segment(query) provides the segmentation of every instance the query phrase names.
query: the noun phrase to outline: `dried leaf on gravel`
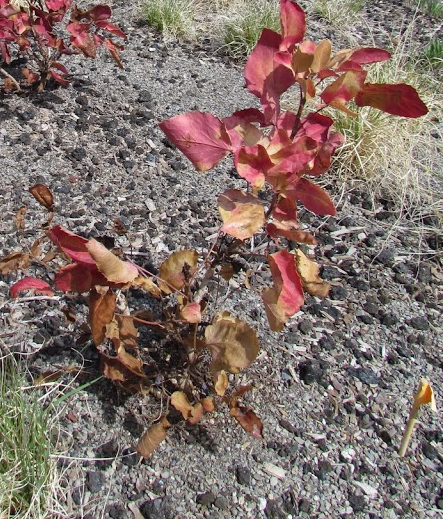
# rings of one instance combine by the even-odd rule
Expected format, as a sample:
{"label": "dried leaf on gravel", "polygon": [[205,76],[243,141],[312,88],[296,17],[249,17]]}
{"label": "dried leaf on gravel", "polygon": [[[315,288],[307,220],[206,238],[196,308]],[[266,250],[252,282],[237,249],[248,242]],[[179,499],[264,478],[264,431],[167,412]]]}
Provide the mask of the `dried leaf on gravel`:
{"label": "dried leaf on gravel", "polygon": [[54,202],[52,193],[46,185],[42,184],[37,184],[32,187],[29,190],[36,200],[40,204],[48,210],[48,211],[53,212],[54,210]]}
{"label": "dried leaf on gravel", "polygon": [[162,417],[160,421],[149,428],[143,435],[139,441],[137,445],[136,449],[139,454],[145,458],[149,457],[158,447],[161,443],[166,438],[167,434],[167,430],[171,425],[166,417]]}

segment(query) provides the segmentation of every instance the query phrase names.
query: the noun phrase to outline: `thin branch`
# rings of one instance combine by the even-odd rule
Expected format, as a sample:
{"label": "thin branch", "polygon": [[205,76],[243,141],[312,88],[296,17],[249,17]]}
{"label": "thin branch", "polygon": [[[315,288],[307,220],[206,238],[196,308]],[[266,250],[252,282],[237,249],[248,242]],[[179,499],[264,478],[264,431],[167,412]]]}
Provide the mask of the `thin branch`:
{"label": "thin branch", "polygon": [[0,66],[0,73],[13,82],[18,92],[21,92],[21,88],[19,84],[16,79],[7,72],[2,68]]}

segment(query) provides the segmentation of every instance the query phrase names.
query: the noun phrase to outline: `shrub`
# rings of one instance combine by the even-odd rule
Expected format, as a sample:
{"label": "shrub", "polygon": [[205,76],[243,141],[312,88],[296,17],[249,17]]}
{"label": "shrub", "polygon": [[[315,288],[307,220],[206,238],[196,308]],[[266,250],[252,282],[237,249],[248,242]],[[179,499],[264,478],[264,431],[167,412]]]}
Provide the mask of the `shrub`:
{"label": "shrub", "polygon": [[[209,113],[195,112],[179,115],[161,123],[160,128],[200,172],[209,170],[231,154],[238,174],[247,189],[226,189],[217,200],[222,224],[208,250],[203,253],[188,249],[173,252],[155,273],[119,257],[95,239],[85,239],[55,224],[45,233],[59,255],[43,250],[43,239],[38,239],[28,252],[14,252],[0,261],[0,272],[5,273],[28,268],[33,261],[55,273],[52,283],[57,291],[88,293],[88,316],[92,339],[99,353],[103,375],[129,391],[151,392],[161,376],[163,393],[183,419],[194,424],[220,404],[227,405],[231,414],[246,431],[256,437],[262,437],[262,423],[253,411],[238,402],[252,386],[229,387],[228,373],[237,374],[255,360],[259,351],[258,338],[249,324],[224,310],[216,311],[211,304],[211,290],[217,291],[220,283],[239,274],[239,264],[247,263],[246,271],[241,272],[243,283],[261,297],[272,332],[281,332],[289,318],[299,311],[307,294],[326,298],[330,287],[320,279],[317,264],[300,248],[315,245],[315,238],[298,220],[298,203],[317,215],[335,215],[336,209],[329,195],[315,181],[328,170],[335,150],[343,143],[343,137],[333,129],[333,119],[319,112],[329,107],[356,118],[349,105],[352,100],[357,108],[372,107],[393,115],[415,118],[426,114],[427,110],[414,88],[405,84],[367,83],[366,65],[387,61],[390,57],[389,52],[375,48],[357,48],[333,53],[331,42],[327,39],[318,44],[304,39],[306,24],[304,11],[293,0],[280,0],[281,33],[265,28],[245,67],[246,88],[260,100],[261,109],[248,107],[222,119]],[[172,412],[149,429],[138,444],[138,453],[148,456],[166,436],[174,416]],[[31,290],[51,296],[55,289],[42,279],[27,276],[13,284],[10,295],[17,297],[22,291]],[[151,330],[162,337],[155,346],[150,342],[151,361],[144,362],[138,344],[138,328]],[[32,194],[50,213],[48,227],[54,216],[54,200],[47,186],[37,185],[31,189]],[[294,111],[281,109],[280,97],[293,86],[299,103]],[[158,301],[147,308],[131,308],[135,299],[125,295],[139,291]]]}
{"label": "shrub", "polygon": [[[7,0],[0,0],[0,49],[4,63],[10,64],[13,58],[26,57],[29,61],[21,71],[28,85],[36,85],[39,90],[43,90],[50,79],[66,86],[69,82],[69,71],[60,61],[61,57],[80,53],[89,58],[95,58],[99,47],[104,44],[121,69],[122,64],[117,51],[123,48],[114,42],[111,36],[125,38],[125,34],[109,21],[111,10],[107,5],[98,5],[87,10],[80,9],[70,0],[32,0],[18,3]],[[19,81],[1,67],[0,72],[5,77],[4,84],[5,90],[20,90]]]}

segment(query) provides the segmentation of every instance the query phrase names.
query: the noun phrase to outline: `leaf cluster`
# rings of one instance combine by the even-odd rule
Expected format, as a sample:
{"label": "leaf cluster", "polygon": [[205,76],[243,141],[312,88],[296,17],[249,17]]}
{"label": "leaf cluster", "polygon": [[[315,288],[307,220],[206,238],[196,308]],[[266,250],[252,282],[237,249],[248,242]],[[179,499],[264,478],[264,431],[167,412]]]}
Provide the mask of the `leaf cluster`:
{"label": "leaf cluster", "polygon": [[[97,5],[87,10],[81,9],[71,0],[32,0],[24,2],[15,2],[11,0],[0,0],[0,48],[2,59],[7,66],[14,58],[26,58],[27,62],[21,71],[25,83],[43,90],[50,79],[65,86],[69,83],[69,72],[59,59],[63,56],[78,54],[95,59],[99,47],[103,45],[107,48],[119,67],[123,68],[118,52],[124,48],[115,42],[112,37],[126,38],[124,32],[109,21],[111,10],[108,5]],[[21,89],[19,81],[1,67],[0,71],[4,77],[3,90],[12,91]]]}

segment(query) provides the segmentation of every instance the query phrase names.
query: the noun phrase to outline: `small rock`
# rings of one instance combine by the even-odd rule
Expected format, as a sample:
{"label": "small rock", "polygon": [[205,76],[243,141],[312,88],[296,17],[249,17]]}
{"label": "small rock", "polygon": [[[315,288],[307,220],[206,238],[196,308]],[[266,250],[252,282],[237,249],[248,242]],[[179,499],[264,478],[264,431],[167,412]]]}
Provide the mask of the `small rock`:
{"label": "small rock", "polygon": [[215,499],[214,504],[214,506],[219,509],[222,510],[229,510],[230,506],[229,507],[229,502],[227,498],[223,496],[219,496]]}
{"label": "small rock", "polygon": [[144,502],[140,507],[140,511],[144,519],[166,519],[167,516],[164,509],[163,504],[163,499],[155,499],[148,501]]}
{"label": "small rock", "polygon": [[360,512],[364,510],[366,506],[366,504],[365,500],[363,496],[354,494],[350,494],[348,497],[349,502],[354,512]]}
{"label": "small rock", "polygon": [[313,360],[309,360],[299,364],[299,369],[300,379],[306,384],[311,384],[315,382],[319,383],[324,376],[325,370],[322,366],[320,362]]}
{"label": "small rock", "polygon": [[287,514],[283,511],[279,504],[277,500],[273,499],[269,499],[267,502],[266,507],[264,510],[265,515],[267,519],[285,519],[287,518]]}
{"label": "small rock", "polygon": [[383,311],[380,315],[380,321],[382,325],[389,326],[389,327],[394,325],[398,323],[398,319],[393,313],[389,312],[385,313]]}
{"label": "small rock", "polygon": [[298,328],[302,334],[303,333],[304,335],[308,335],[312,332],[313,326],[312,322],[308,319],[304,319],[298,323]]}
{"label": "small rock", "polygon": [[430,443],[428,441],[424,440],[421,444],[421,448],[423,453],[428,459],[433,460],[437,458],[438,458],[438,452],[436,448]]}
{"label": "small rock", "polygon": [[429,329],[429,323],[426,317],[422,316],[418,316],[410,319],[408,322],[414,329],[425,331]]}
{"label": "small rock", "polygon": [[340,460],[346,463],[352,463],[355,458],[356,454],[356,450],[351,447],[347,447],[343,449],[342,449],[340,453]]}
{"label": "small rock", "polygon": [[119,503],[115,503],[110,506],[108,513],[109,515],[112,519],[122,519],[126,517],[125,508]]}
{"label": "small rock", "polygon": [[368,368],[357,368],[351,367],[347,369],[348,374],[358,379],[363,383],[369,385],[377,385],[380,383],[380,379],[372,369]]}
{"label": "small rock", "polygon": [[377,497],[378,492],[376,488],[366,483],[357,481],[354,481],[354,485],[361,489],[362,490],[364,494],[373,499]]}
{"label": "small rock", "polygon": [[309,513],[311,508],[311,504],[309,500],[304,498],[302,498],[299,502],[299,511],[305,513]]}
{"label": "small rock", "polygon": [[332,286],[329,292],[329,297],[334,300],[342,300],[347,298],[348,294],[347,290],[342,286],[338,285],[336,286]]}
{"label": "small rock", "polygon": [[86,486],[92,493],[96,493],[100,491],[102,487],[106,480],[105,474],[103,472],[95,471],[88,471],[86,477]]}
{"label": "small rock", "polygon": [[297,435],[299,434],[299,430],[292,424],[287,420],[283,419],[282,418],[279,422],[279,424],[280,426],[293,434]]}
{"label": "small rock", "polygon": [[250,470],[246,467],[243,467],[239,466],[237,467],[236,468],[236,478],[238,483],[245,486],[250,485],[251,481],[251,474]]}
{"label": "small rock", "polygon": [[205,492],[197,495],[196,500],[197,504],[204,506],[207,506],[214,503],[216,501],[216,497],[213,493],[212,491],[207,491]]}
{"label": "small rock", "polygon": [[331,463],[327,460],[320,460],[318,463],[318,467],[314,472],[318,479],[322,481],[326,480],[327,476],[333,469],[333,467]]}
{"label": "small rock", "polygon": [[378,254],[374,257],[374,261],[377,263],[384,264],[382,265],[388,266],[391,264],[395,256],[395,252],[393,249],[387,248],[388,249],[384,249]]}

